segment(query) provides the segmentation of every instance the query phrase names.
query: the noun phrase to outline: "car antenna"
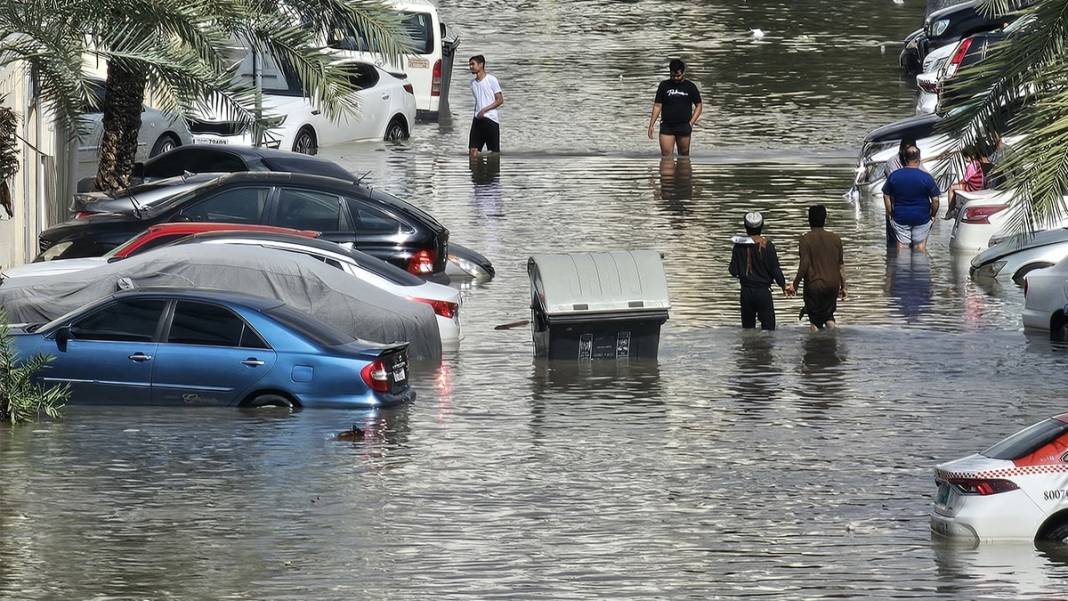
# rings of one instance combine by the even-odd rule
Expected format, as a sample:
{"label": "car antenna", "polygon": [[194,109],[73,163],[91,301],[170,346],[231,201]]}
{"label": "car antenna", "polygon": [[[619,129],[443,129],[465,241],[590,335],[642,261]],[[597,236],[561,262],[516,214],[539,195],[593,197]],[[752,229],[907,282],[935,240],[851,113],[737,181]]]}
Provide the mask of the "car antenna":
{"label": "car antenna", "polygon": [[368,170],[368,171],[364,173],[360,176],[357,179],[355,183],[360,185],[363,181],[365,179],[371,174],[373,170]]}
{"label": "car antenna", "polygon": [[133,206],[135,215],[138,220],[142,220],[142,208],[140,204],[135,195],[131,193],[130,195],[129,195]]}

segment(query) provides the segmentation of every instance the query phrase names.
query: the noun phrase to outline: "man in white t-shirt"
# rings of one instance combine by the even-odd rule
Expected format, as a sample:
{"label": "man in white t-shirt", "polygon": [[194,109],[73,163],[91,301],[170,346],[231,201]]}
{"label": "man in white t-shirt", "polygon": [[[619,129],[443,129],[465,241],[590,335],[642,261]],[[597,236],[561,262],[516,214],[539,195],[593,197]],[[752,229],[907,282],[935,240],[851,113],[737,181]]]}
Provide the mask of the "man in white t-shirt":
{"label": "man in white t-shirt", "polygon": [[485,58],[482,54],[469,58],[469,70],[474,76],[469,84],[475,101],[474,108],[474,117],[469,138],[469,149],[470,155],[473,159],[483,147],[492,152],[500,152],[500,124],[498,108],[504,103],[503,95],[499,82],[495,76],[487,74],[485,70]]}

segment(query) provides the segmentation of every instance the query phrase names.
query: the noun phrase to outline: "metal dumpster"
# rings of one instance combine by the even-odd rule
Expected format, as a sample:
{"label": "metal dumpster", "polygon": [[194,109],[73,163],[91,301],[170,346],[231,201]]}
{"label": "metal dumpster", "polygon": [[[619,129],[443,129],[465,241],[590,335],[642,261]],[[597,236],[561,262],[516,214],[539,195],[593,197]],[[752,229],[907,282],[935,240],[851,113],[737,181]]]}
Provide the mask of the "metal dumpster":
{"label": "metal dumpster", "polygon": [[669,303],[667,284],[659,252],[644,251],[616,251],[534,255],[527,261],[531,290],[531,325],[535,356],[553,359],[579,360],[641,358],[656,358],[658,351],[661,325],[668,319]]}

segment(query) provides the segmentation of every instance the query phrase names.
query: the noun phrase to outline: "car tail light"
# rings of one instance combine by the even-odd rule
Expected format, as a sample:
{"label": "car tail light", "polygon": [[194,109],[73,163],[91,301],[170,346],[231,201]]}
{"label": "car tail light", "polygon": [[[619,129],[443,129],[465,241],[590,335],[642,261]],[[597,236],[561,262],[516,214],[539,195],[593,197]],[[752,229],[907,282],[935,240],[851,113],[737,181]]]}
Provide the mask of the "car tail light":
{"label": "car tail light", "polygon": [[938,93],[938,84],[937,80],[925,79],[917,79],[918,88],[919,87],[926,92],[931,93]]}
{"label": "car tail light", "polygon": [[967,38],[961,41],[961,42],[946,68],[946,72],[945,79],[953,77],[963,61],[973,41],[973,38]]}
{"label": "car tail light", "polygon": [[388,375],[383,363],[380,359],[376,359],[361,369],[361,378],[368,387],[377,392],[388,392],[390,387]]}
{"label": "car tail light", "polygon": [[413,298],[411,300],[429,305],[433,310],[435,314],[443,317],[449,319],[453,318],[457,313],[459,306],[458,304],[446,301],[421,298]]}
{"label": "car tail light", "polygon": [[957,487],[963,494],[985,496],[1016,490],[1019,488],[1015,483],[1009,480],[999,479],[989,479],[962,478],[958,479],[952,479],[948,481]]}
{"label": "car tail light", "polygon": [[965,208],[961,219],[962,223],[977,224],[989,224],[989,217],[1008,208],[1008,204],[1002,204],[998,205],[991,205]]}
{"label": "car tail light", "polygon": [[424,275],[433,273],[436,254],[432,249],[422,249],[411,257],[407,267],[407,271],[416,275]]}
{"label": "car tail light", "polygon": [[432,73],[431,97],[437,97],[441,95],[442,71],[442,63],[441,58],[435,61]]}
{"label": "car tail light", "polygon": [[86,219],[94,215],[94,212],[86,211],[80,211],[75,214],[74,218],[75,220]]}
{"label": "car tail light", "polygon": [[404,89],[407,93],[414,95],[414,86],[410,83],[406,83],[402,85]]}

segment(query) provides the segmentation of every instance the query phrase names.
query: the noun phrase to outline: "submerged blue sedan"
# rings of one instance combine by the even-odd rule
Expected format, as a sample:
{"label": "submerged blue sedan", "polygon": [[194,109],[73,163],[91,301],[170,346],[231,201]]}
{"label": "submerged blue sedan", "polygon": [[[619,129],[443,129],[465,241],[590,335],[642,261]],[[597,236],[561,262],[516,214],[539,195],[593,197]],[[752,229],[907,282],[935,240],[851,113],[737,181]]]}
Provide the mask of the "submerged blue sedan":
{"label": "submerged blue sedan", "polygon": [[359,341],[276,300],[220,291],[159,289],[121,292],[45,324],[10,328],[21,357],[43,352],[56,358],[40,375],[45,383],[69,383],[72,403],[180,405],[279,406],[297,408],[341,408],[386,406],[415,398],[408,382],[407,343],[388,345]]}

